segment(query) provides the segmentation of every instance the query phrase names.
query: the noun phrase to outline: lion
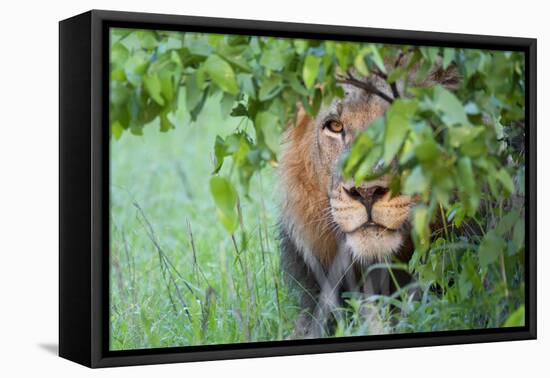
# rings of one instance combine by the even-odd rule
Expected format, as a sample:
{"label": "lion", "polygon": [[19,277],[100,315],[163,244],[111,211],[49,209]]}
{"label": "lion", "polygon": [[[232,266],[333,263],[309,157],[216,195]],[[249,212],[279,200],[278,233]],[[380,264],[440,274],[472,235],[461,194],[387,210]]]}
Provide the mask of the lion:
{"label": "lion", "polygon": [[[403,271],[392,272],[392,278],[382,270],[373,270],[365,277],[367,270],[372,264],[397,259],[408,262],[414,250],[410,235],[410,215],[415,203],[410,196],[390,193],[388,174],[358,186],[342,177],[338,162],[349,150],[358,134],[366,130],[373,121],[386,113],[390,100],[405,83],[399,82],[390,86],[383,77],[372,76],[363,81],[369,85],[360,87],[342,83],[345,95],[342,99],[335,99],[330,106],[321,109],[314,119],[301,109],[294,124],[286,130],[283,143],[284,147],[279,165],[282,200],[279,227],[283,269],[302,294],[301,304],[302,312],[297,322],[294,337],[320,337],[325,334],[328,315],[339,303],[341,291],[358,291],[368,294],[388,294],[411,281],[412,277]],[[444,70],[440,65],[435,67],[421,84],[426,86],[438,84],[454,89],[459,78],[456,68],[450,67]]]}

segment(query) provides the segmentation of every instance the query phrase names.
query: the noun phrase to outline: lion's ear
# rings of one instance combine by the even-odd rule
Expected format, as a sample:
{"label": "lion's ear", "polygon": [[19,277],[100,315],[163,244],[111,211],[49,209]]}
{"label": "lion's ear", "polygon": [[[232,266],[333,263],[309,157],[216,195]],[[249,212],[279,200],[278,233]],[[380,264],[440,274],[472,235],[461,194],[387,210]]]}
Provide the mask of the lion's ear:
{"label": "lion's ear", "polygon": [[296,118],[292,119],[287,123],[285,140],[298,140],[302,138],[306,133],[308,126],[312,120],[311,116],[307,112],[303,106],[304,105],[298,104],[296,111]]}
{"label": "lion's ear", "polygon": [[430,71],[426,80],[426,84],[429,86],[436,85],[441,85],[450,90],[455,90],[459,87],[462,77],[459,72],[455,65],[449,65],[446,69],[439,63],[435,68]]}
{"label": "lion's ear", "polygon": [[294,126],[298,127],[299,128],[304,128],[306,124],[308,124],[312,119],[310,115],[307,112],[302,104],[297,105],[296,117],[294,121]]}

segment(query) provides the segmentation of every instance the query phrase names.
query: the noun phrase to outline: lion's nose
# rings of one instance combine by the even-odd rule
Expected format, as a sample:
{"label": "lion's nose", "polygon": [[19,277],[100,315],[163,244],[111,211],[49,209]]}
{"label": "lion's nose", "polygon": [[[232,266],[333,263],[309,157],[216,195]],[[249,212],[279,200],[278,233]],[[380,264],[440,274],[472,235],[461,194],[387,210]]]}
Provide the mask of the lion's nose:
{"label": "lion's nose", "polygon": [[366,207],[369,218],[369,220],[372,220],[371,212],[373,204],[385,195],[389,190],[387,183],[384,181],[378,180],[380,181],[371,182],[360,186],[346,185],[343,186],[345,191],[354,199],[360,202]]}
{"label": "lion's nose", "polygon": [[368,186],[352,187],[346,190],[351,197],[362,202],[368,202],[373,203],[377,200],[384,196],[389,190],[388,188],[382,186],[376,185],[374,186]]}

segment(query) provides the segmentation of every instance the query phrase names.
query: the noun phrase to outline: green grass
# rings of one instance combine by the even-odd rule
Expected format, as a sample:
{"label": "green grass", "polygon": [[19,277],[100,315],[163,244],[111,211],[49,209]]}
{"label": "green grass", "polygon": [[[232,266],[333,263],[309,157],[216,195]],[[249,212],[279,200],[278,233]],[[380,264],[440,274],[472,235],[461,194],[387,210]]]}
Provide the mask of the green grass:
{"label": "green grass", "polygon": [[111,141],[111,350],[277,340],[289,337],[297,311],[296,302],[290,295],[282,282],[276,233],[277,195],[275,169],[267,168],[252,181],[250,198],[241,200],[243,232],[236,232],[234,240],[217,220],[216,211],[208,186],[213,166],[211,152],[217,134],[224,136],[234,130],[237,124],[234,120],[223,121],[213,100],[196,123],[180,117],[177,129],[162,134],[156,125],[145,127],[143,137],[125,133],[119,141]]}

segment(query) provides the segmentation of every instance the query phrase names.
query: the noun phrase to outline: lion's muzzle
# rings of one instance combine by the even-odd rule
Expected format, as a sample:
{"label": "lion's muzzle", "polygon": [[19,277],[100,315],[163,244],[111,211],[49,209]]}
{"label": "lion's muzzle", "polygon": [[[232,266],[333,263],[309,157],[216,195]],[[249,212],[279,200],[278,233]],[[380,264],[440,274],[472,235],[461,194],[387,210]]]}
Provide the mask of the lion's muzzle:
{"label": "lion's muzzle", "polygon": [[333,188],[330,200],[331,212],[335,222],[343,233],[346,244],[351,247],[353,253],[365,257],[379,257],[390,254],[397,250],[403,240],[404,226],[408,221],[413,203],[411,197],[404,195],[393,196],[388,185],[388,179],[382,178],[358,186],[348,183],[339,183]]}

